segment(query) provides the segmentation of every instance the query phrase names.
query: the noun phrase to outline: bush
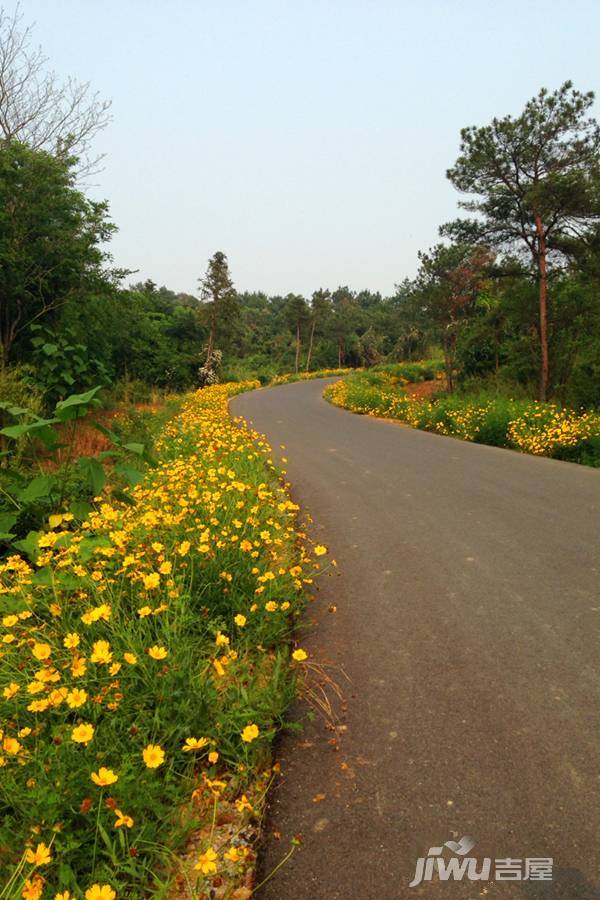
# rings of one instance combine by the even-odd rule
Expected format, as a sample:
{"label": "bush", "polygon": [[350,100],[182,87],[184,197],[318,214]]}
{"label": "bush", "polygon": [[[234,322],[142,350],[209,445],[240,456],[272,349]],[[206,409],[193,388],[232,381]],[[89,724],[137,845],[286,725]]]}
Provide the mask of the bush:
{"label": "bush", "polygon": [[[3,406],[24,408],[29,410],[35,415],[40,415],[43,404],[42,392],[36,389],[31,383],[32,369],[27,366],[14,366],[0,371],[0,430],[8,425],[13,424],[14,418]],[[18,440],[15,457],[16,461],[20,461],[27,442],[25,438]],[[0,434],[0,452],[6,450],[6,441]]]}
{"label": "bush", "polygon": [[108,401],[117,404],[142,404],[152,402],[153,396],[153,388],[145,382],[139,379],[121,378],[113,384],[109,390],[105,391],[103,395]]}

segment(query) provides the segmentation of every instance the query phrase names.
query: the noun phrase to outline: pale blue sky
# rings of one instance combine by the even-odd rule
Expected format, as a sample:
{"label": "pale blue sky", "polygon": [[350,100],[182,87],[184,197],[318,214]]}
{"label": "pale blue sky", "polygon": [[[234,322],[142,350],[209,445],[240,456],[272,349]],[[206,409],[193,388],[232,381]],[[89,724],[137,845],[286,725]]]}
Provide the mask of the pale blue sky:
{"label": "pale blue sky", "polygon": [[570,77],[581,90],[600,89],[598,54],[600,4],[595,0],[501,0],[371,0],[213,0],[21,0],[25,21],[36,20],[35,36],[60,74],[73,74],[113,100],[113,122],[95,143],[108,156],[94,192],[108,199],[119,233],[112,243],[116,262],[175,290],[193,292],[209,257],[217,248],[226,251],[238,289],[261,289],[271,293],[304,292],[341,284],[391,293],[394,284],[415,272],[417,251],[435,243],[438,225],[455,215],[457,195],[445,178],[445,170],[455,160],[461,126],[486,123],[495,115],[517,112],[543,84],[553,89]]}

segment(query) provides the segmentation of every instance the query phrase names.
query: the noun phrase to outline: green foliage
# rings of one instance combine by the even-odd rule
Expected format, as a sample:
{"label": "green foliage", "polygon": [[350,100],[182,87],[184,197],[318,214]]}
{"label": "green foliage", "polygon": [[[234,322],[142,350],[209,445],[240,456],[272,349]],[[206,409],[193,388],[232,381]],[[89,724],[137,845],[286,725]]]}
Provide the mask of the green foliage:
{"label": "green foliage", "polygon": [[15,344],[21,341],[36,320],[53,321],[69,298],[79,298],[107,283],[108,277],[104,269],[108,257],[101,245],[110,238],[114,228],[108,221],[106,204],[91,201],[73,187],[72,160],[56,158],[43,151],[35,151],[13,141],[0,151],[0,295],[2,299],[2,315],[0,319],[0,368],[14,360]]}
{"label": "green foliage", "polygon": [[[183,846],[190,831],[209,833],[211,820],[237,813],[233,802],[248,786],[268,764],[269,748],[295,690],[298,665],[290,660],[290,632],[304,608],[305,592],[297,574],[313,579],[318,573],[311,556],[300,548],[294,524],[296,511],[265,450],[256,447],[255,435],[230,421],[227,398],[240,388],[218,387],[195,393],[160,437],[160,465],[148,472],[136,506],[126,506],[112,498],[78,524],[58,515],[43,535],[29,536],[27,554],[38,553],[38,567],[22,561],[0,563],[1,582],[10,588],[2,627],[16,639],[6,645],[0,685],[5,710],[5,748],[3,819],[0,823],[0,879],[5,886],[13,876],[16,896],[33,866],[18,866],[35,827],[35,840],[52,846],[52,860],[43,868],[47,894],[68,890],[80,896],[95,882],[111,884],[120,897],[158,896],[166,875],[163,858]],[[108,784],[93,779],[106,767],[115,775]],[[30,692],[42,668],[51,680]],[[243,829],[252,814],[241,808],[236,822]],[[143,751],[158,745],[156,764]],[[219,873],[228,865],[220,847]],[[84,736],[73,733],[84,722]]]}
{"label": "green foliage", "polygon": [[[520,116],[495,119],[489,126],[462,129],[460,156],[447,175],[458,190],[475,198],[460,203],[464,209],[477,214],[476,218],[454,221],[442,227],[441,232],[462,242],[476,242],[519,254],[536,279],[539,292],[540,394],[544,401],[551,386],[549,355],[548,274],[567,261],[573,261],[589,273],[598,271],[592,260],[597,259],[599,234],[600,202],[599,180],[600,126],[588,115],[594,100],[593,92],[582,94],[566,81],[557,91],[550,93],[544,88],[528,102]],[[559,372],[558,383],[565,384],[564,377]]]}
{"label": "green foliage", "polygon": [[217,251],[209,261],[206,273],[200,281],[200,293],[203,306],[203,314],[208,330],[208,338],[206,350],[206,358],[210,359],[214,351],[217,342],[224,346],[228,346],[238,309],[238,299],[230,276],[227,256],[221,251]]}
{"label": "green foliage", "polygon": [[84,344],[76,342],[73,332],[67,328],[57,331],[34,324],[30,329],[33,351],[31,356],[33,367],[31,381],[35,388],[43,394],[46,407],[50,408],[73,392],[82,392],[96,384],[108,384],[108,375],[105,365],[98,359],[90,356],[88,349]]}
{"label": "green foliage", "polygon": [[382,371],[358,372],[327,388],[324,395],[332,402],[355,412],[397,419],[417,428],[478,443],[511,448],[531,453],[600,467],[600,416],[592,413],[582,414],[557,404],[533,402],[529,399],[511,396],[509,386],[499,380],[491,391],[488,382],[471,381],[468,393],[465,384],[460,393],[436,393],[431,399],[421,399],[407,395],[403,386],[409,379],[398,377],[390,367],[382,367]]}
{"label": "green foliage", "polygon": [[122,489],[136,485],[141,478],[140,466],[153,462],[143,443],[130,440],[96,422],[92,424],[110,440],[111,449],[92,456],[75,457],[73,448],[76,444],[78,426],[99,403],[97,395],[101,388],[97,386],[82,394],[73,394],[58,402],[50,418],[44,418],[29,409],[12,405],[9,401],[0,401],[0,409],[12,422],[1,429],[0,434],[6,445],[0,469],[0,544],[9,544],[29,554],[31,544],[22,542],[25,535],[35,534],[51,513],[65,510],[70,503],[90,500],[101,493],[107,481],[107,462],[117,477],[116,489],[124,499],[128,496]]}

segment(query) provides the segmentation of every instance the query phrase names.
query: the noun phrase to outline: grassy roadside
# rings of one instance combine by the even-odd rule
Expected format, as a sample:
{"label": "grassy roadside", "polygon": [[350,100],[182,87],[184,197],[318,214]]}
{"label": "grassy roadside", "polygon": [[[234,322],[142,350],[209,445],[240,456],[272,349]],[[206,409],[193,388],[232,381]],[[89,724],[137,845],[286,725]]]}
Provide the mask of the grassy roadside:
{"label": "grassy roadside", "polygon": [[280,385],[319,378],[346,375],[352,372],[357,372],[363,370],[346,368],[338,368],[322,369],[309,372],[289,373],[276,376],[268,383],[273,386]]}
{"label": "grassy roadside", "polygon": [[158,445],[158,464],[133,491],[135,505],[101,501],[82,525],[74,527],[68,516],[52,516],[32,561],[14,555],[0,563],[2,739],[2,818],[0,840],[0,897],[106,900],[168,895],[178,863],[173,855],[195,833],[194,896],[209,893],[224,876],[239,885],[252,856],[238,832],[228,831],[229,844],[215,838],[219,821],[234,809],[241,826],[253,817],[257,778],[269,781],[270,745],[294,691],[296,674],[306,656],[292,647],[291,632],[326,548],[316,547],[309,555],[297,532],[297,509],[282,487],[264,439],[228,416],[228,398],[256,384],[235,384],[211,387],[189,397],[178,415],[166,424]]}
{"label": "grassy roadside", "polygon": [[410,396],[404,389],[405,384],[419,379],[407,376],[401,365],[380,368],[352,375],[326,388],[324,395],[330,402],[353,412],[398,420],[417,428],[470,441],[515,449],[522,452],[600,467],[600,415],[592,412],[580,412],[551,403],[506,398],[482,393],[477,396],[441,393],[429,399]]}

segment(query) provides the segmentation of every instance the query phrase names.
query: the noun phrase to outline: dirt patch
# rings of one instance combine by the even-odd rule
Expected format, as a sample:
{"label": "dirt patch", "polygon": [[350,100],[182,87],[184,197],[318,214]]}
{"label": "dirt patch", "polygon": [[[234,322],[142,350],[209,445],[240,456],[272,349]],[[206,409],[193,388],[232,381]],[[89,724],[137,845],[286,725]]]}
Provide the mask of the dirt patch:
{"label": "dirt patch", "polygon": [[412,384],[413,383],[405,384],[404,389],[407,395],[419,399],[428,399],[444,390],[443,383],[438,380],[430,380]]}

